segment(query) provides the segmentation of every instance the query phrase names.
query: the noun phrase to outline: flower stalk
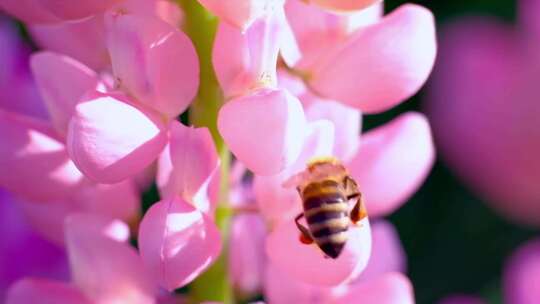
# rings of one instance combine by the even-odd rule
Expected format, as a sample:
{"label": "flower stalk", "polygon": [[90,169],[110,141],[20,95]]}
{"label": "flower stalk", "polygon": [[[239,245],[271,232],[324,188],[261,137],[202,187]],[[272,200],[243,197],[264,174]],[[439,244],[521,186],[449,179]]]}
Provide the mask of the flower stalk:
{"label": "flower stalk", "polygon": [[216,77],[212,63],[212,48],[218,22],[217,18],[210,13],[195,0],[178,0],[185,14],[183,29],[190,36],[198,54],[200,67],[200,86],[195,100],[189,110],[189,119],[191,124],[198,127],[206,127],[210,130],[221,160],[221,178],[219,196],[219,205],[216,211],[216,222],[222,234],[223,248],[221,256],[211,267],[191,284],[190,295],[193,302],[198,302],[211,300],[226,303],[234,303],[234,296],[227,269],[228,235],[232,211],[226,205],[228,198],[229,172],[231,156],[217,128],[217,118],[219,109],[224,101],[223,94]]}

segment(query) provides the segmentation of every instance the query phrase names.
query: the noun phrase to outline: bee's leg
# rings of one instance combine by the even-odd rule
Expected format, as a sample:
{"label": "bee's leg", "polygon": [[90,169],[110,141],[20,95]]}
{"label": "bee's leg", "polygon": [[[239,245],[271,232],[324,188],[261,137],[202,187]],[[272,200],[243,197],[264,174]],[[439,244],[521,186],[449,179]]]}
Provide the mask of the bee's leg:
{"label": "bee's leg", "polygon": [[355,205],[352,210],[350,214],[350,218],[354,225],[355,224],[368,216],[367,211],[361,194],[359,193],[355,196],[358,197]]}
{"label": "bee's leg", "polygon": [[304,215],[305,214],[301,213],[295,218],[296,227],[297,226],[301,233],[300,237],[300,241],[304,244],[311,244],[313,243],[313,239],[310,234],[308,229],[306,227],[299,223],[300,217],[301,219]]}

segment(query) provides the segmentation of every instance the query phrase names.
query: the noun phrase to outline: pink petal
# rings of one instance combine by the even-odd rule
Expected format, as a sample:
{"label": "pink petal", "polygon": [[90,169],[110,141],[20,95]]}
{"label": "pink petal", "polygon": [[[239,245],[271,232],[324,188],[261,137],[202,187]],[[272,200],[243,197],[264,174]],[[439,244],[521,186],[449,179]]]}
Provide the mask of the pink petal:
{"label": "pink petal", "polygon": [[33,276],[50,279],[68,280],[69,276],[69,268],[66,257],[63,250],[57,246],[41,238],[29,224],[20,207],[21,200],[15,198],[9,193],[0,189],[0,236],[1,240],[0,245],[0,299],[4,299],[9,286],[21,279],[29,276]]}
{"label": "pink petal", "polygon": [[367,266],[360,276],[356,281],[361,281],[366,282],[379,276],[385,273],[394,272],[399,272],[404,273],[406,269],[406,254],[400,241],[399,236],[394,226],[389,222],[383,220],[379,220],[372,224],[372,251],[370,259]]}
{"label": "pink petal", "polygon": [[220,161],[211,135],[207,128],[197,128],[187,127],[174,120],[171,124],[170,147],[170,168],[168,162],[164,164],[166,155],[161,157],[160,170],[158,182],[160,188],[160,192],[163,198],[179,195],[187,201],[195,205],[200,211],[207,212],[217,205],[217,192],[212,190],[211,183],[217,177],[219,177]]}
{"label": "pink petal", "polygon": [[54,23],[62,21],[46,8],[41,6],[39,3],[40,0],[4,0],[0,2],[0,8],[7,13],[26,23]]}
{"label": "pink petal", "polygon": [[245,94],[251,90],[261,87],[273,87],[276,83],[276,67],[280,44],[280,36],[283,16],[282,12],[269,13],[259,18],[244,32],[239,29],[224,22],[220,23],[215,39],[212,58],[218,80],[226,96],[236,96]]}
{"label": "pink petal", "polygon": [[75,222],[76,218],[67,218],[66,223],[66,243],[71,266],[73,281],[93,303],[154,303],[153,295],[155,290],[153,283],[148,276],[136,251],[127,244],[112,239],[96,231],[79,229]]}
{"label": "pink petal", "polygon": [[278,8],[283,5],[284,0],[231,0],[227,1],[215,0],[199,0],[200,3],[207,9],[225,21],[237,27],[243,31],[247,29],[255,20],[267,12]]}
{"label": "pink petal", "polygon": [[[295,161],[300,153],[303,144],[302,139],[304,135],[306,122],[300,102],[286,91],[282,90],[267,90],[258,91],[251,95],[234,99],[225,104],[220,110],[218,120],[218,128],[225,141],[235,156],[251,170],[260,175],[269,175],[278,173]],[[264,134],[264,140],[260,139]]]}
{"label": "pink petal", "polygon": [[174,27],[181,27],[184,20],[184,13],[180,8],[178,4],[169,0],[158,0],[156,4],[156,15],[161,19],[168,23]]}
{"label": "pink petal", "polygon": [[89,234],[90,235],[99,235],[121,242],[127,242],[129,239],[129,227],[123,222],[119,220],[101,215],[92,214],[74,213],[67,217],[66,221],[69,221],[69,228],[71,233],[79,235]]}
{"label": "pink petal", "polygon": [[94,92],[85,97],[85,100],[78,104],[69,126],[68,137],[68,151],[78,168],[88,177],[98,182],[105,183],[113,183],[121,181],[136,174],[144,169],[154,161],[166,144],[167,137],[164,124],[158,115],[135,105],[125,96],[118,94],[105,94]]}
{"label": "pink petal", "polygon": [[19,281],[10,287],[6,300],[6,304],[26,304],[30,303],[51,304],[90,304],[91,302],[78,288],[70,284],[57,281],[34,278],[26,278]]}
{"label": "pink petal", "polygon": [[311,3],[327,9],[338,11],[348,11],[361,10],[366,8],[382,0],[307,0],[308,3]]}
{"label": "pink petal", "polygon": [[90,213],[104,215],[122,220],[128,223],[132,223],[140,218],[140,211],[141,201],[139,192],[137,186],[133,180],[127,180],[122,182],[114,184],[93,184],[83,188],[76,195],[75,199],[77,204],[82,211]]}
{"label": "pink petal", "polygon": [[487,304],[487,302],[482,299],[478,297],[462,295],[451,295],[453,296],[449,296],[438,302],[438,304]]}
{"label": "pink petal", "polygon": [[253,191],[260,211],[268,221],[277,221],[285,219],[291,219],[299,213],[300,213],[302,204],[297,191],[294,187],[284,187],[284,182],[295,174],[305,169],[307,163],[312,157],[330,155],[333,147],[334,135],[334,129],[332,124],[328,121],[321,120],[308,124],[308,129],[303,150],[295,163],[279,174],[271,176],[262,176],[256,175],[254,179]]}
{"label": "pink petal", "polygon": [[141,223],[139,231],[139,246],[142,258],[148,268],[161,286],[169,290],[181,287],[189,283],[210,266],[217,257],[221,249],[220,235],[214,223],[206,216],[189,204],[179,198],[173,199],[172,198],[155,203],[146,213]]}
{"label": "pink petal", "polygon": [[0,149],[0,166],[4,172],[11,172],[11,174],[0,174],[0,184],[7,189],[16,193],[27,199],[34,200],[39,202],[66,198],[77,190],[83,177],[68,157],[64,144],[55,137],[50,127],[40,121],[6,112],[0,110]]}
{"label": "pink petal", "polygon": [[110,65],[109,55],[105,43],[103,16],[97,16],[75,22],[66,22],[55,24],[35,24],[29,26],[29,31],[33,39],[41,48],[69,56],[81,62],[98,71],[102,71]]}
{"label": "pink petal", "polygon": [[340,286],[333,288],[307,284],[290,277],[285,273],[281,271],[274,265],[268,262],[265,273],[265,281],[264,292],[265,298],[269,303],[276,304],[287,304],[292,303],[301,304],[324,303],[331,303],[336,297],[336,295],[342,292],[344,286]]}
{"label": "pink petal", "polygon": [[45,238],[57,244],[64,245],[64,223],[66,218],[70,215],[76,213],[81,213],[101,215],[107,218],[115,218],[130,223],[139,218],[140,208],[140,199],[138,194],[132,181],[125,181],[121,183],[110,185],[86,185],[76,192],[74,196],[68,200],[55,202],[47,202],[46,204],[30,202],[19,202],[24,213],[32,227]]}
{"label": "pink petal", "polygon": [[266,257],[264,249],[264,242],[266,235],[266,228],[265,223],[259,215],[255,214],[239,214],[233,218],[231,227],[228,260],[229,270],[232,282],[236,289],[248,294],[255,294],[261,291],[264,271],[266,263]]}
{"label": "pink petal", "polygon": [[111,57],[113,69],[119,86],[126,90],[139,100],[171,118],[176,117],[187,108],[197,93],[199,81],[199,68],[197,55],[191,41],[184,33],[156,17],[116,14],[108,17],[108,46]]}
{"label": "pink petal", "polygon": [[[343,44],[352,33],[361,27],[375,23],[381,18],[384,10],[382,2],[360,11],[343,14],[337,14],[326,11],[318,7],[299,0],[288,0],[285,6],[288,21],[294,33],[295,39],[288,44],[296,43],[302,57],[295,61],[291,61],[286,58],[287,64],[302,70],[310,70],[333,49]],[[284,46],[286,54],[283,55],[287,57],[290,46]]]}
{"label": "pink petal", "polygon": [[41,94],[47,106],[52,122],[59,134],[66,135],[69,121],[74,111],[76,103],[80,100],[83,95],[92,90],[96,89],[99,81],[97,74],[82,64],[69,57],[50,52],[40,52],[31,56],[31,64],[34,76]]}
{"label": "pink petal", "polygon": [[540,283],[540,239],[535,239],[523,245],[515,251],[506,263],[504,271],[503,290],[505,303],[510,304],[532,304],[537,302],[540,297],[540,291],[538,287]]}
{"label": "pink petal", "polygon": [[429,124],[425,117],[418,113],[410,112],[400,116],[387,124],[363,135],[360,148],[355,158],[351,160],[348,166],[351,173],[358,183],[366,201],[368,213],[375,217],[387,215],[399,208],[420,186],[426,178],[434,162],[434,149]]}
{"label": "pink petal", "polygon": [[[345,160],[350,159],[356,154],[360,144],[359,137],[361,126],[361,113],[357,110],[346,106],[334,101],[326,100],[322,100],[313,96],[309,106],[305,110],[308,121],[314,121],[324,119],[331,121],[335,129],[335,137],[334,148],[331,154],[335,156],[339,159]],[[306,97],[303,97],[301,101],[306,102]]]}
{"label": "pink petal", "polygon": [[49,11],[60,19],[63,20],[71,20],[80,19],[101,13],[107,9],[124,0],[103,0],[81,1],[50,0],[36,0],[36,5],[41,6]]}
{"label": "pink petal", "polygon": [[303,282],[314,285],[330,287],[338,285],[358,276],[367,264],[370,255],[371,247],[371,238],[369,224],[367,220],[361,221],[358,226],[351,226],[348,231],[348,239],[339,257],[336,259],[325,258],[324,253],[314,244],[308,245],[301,243],[299,239],[300,233],[293,220],[287,220],[277,225],[267,239],[266,246],[266,251],[270,260],[279,270],[296,279]]}
{"label": "pink petal", "polygon": [[340,300],[333,303],[342,304],[353,303],[359,299],[362,299],[363,304],[415,304],[413,289],[411,283],[407,277],[400,273],[388,273],[364,283],[353,285],[346,295],[340,298]]}
{"label": "pink petal", "polygon": [[40,118],[47,119],[47,113],[39,94],[29,68],[28,60],[31,50],[19,34],[16,24],[6,17],[0,20],[0,45],[2,45],[2,54],[0,57],[0,66],[3,66],[0,70],[0,108],[9,111]]}
{"label": "pink petal", "polygon": [[361,110],[366,113],[380,112],[388,109],[408,98],[418,91],[427,79],[435,60],[436,48],[434,21],[433,16],[429,10],[417,5],[408,4],[402,6],[378,23],[363,29],[351,37],[347,43],[318,65],[309,78],[312,88],[321,95],[337,100]]}

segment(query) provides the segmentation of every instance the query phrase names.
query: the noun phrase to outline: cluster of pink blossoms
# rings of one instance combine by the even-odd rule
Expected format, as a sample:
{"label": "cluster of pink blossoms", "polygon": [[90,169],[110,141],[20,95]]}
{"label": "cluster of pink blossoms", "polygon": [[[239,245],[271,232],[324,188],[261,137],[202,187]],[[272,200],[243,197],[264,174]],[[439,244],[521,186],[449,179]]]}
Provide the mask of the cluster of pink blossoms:
{"label": "cluster of pink blossoms", "polygon": [[[70,282],[28,277],[13,284],[7,293],[7,303],[168,303],[179,300],[169,292],[189,284],[213,264],[224,248],[228,250],[229,274],[239,295],[263,293],[268,303],[351,303],[361,298],[363,303],[414,303],[412,287],[405,275],[405,257],[394,228],[382,218],[400,207],[422,183],[433,164],[434,152],[429,126],[422,113],[405,113],[388,124],[360,135],[361,115],[381,112],[401,103],[420,89],[432,69],[436,52],[434,21],[431,12],[417,5],[405,5],[383,17],[383,3],[371,0],[280,0],[199,0],[200,4],[220,18],[211,59],[225,102],[218,113],[217,127],[225,143],[236,159],[229,173],[222,174],[219,154],[209,129],[185,126],[176,119],[191,106],[200,85],[199,55],[182,28],[192,12],[166,0],[102,0],[96,1],[2,0],[0,7],[26,24],[32,38],[43,50],[30,55],[31,73],[45,106],[34,106],[39,98],[17,95],[1,101],[0,118],[0,186],[18,198],[16,203],[34,229],[66,249],[71,275]],[[349,230],[348,241],[338,260],[327,259],[317,247],[301,244],[293,220],[303,206],[295,189],[283,188],[283,181],[303,169],[311,158],[330,155],[340,158],[360,185],[372,223],[365,220]],[[235,210],[226,247],[215,221],[217,205]],[[140,194],[155,179],[162,199],[140,217]],[[9,79],[16,89],[18,85],[34,86],[31,76],[23,79]],[[230,196],[220,198],[220,188],[230,188]],[[128,244],[129,237],[137,239],[138,250]]]}

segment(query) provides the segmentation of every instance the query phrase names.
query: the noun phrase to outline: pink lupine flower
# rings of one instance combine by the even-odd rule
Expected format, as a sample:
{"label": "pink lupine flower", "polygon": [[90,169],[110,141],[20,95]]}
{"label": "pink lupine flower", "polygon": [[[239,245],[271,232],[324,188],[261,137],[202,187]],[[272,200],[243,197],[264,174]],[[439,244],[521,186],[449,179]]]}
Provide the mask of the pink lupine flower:
{"label": "pink lupine flower", "polygon": [[228,256],[229,260],[230,277],[236,290],[241,294],[256,294],[262,291],[264,270],[266,262],[266,254],[264,250],[264,243],[267,231],[264,221],[260,215],[256,214],[240,214],[233,217],[231,226],[231,231]]}
{"label": "pink lupine flower", "polygon": [[[106,71],[110,69],[110,59],[105,39],[106,33],[104,18],[104,12],[97,15],[81,20],[49,24],[29,24],[29,31],[32,37],[37,44],[44,49],[55,52],[67,55],[83,63],[96,71]],[[178,7],[166,0],[124,0],[110,8],[111,11],[120,12],[124,14],[135,14],[142,15],[157,16],[176,27],[179,23],[181,18],[181,13]]]}
{"label": "pink lupine flower", "polygon": [[14,282],[27,276],[38,276],[51,279],[67,279],[69,270],[66,257],[60,248],[43,239],[32,229],[18,205],[18,200],[5,191],[0,189],[0,232],[2,241],[0,244],[0,299],[4,299],[7,288]]}
{"label": "pink lupine flower", "polygon": [[354,281],[363,282],[371,280],[385,273],[396,272],[405,273],[406,269],[406,254],[403,248],[396,230],[392,224],[383,220],[375,220],[371,226],[372,242],[371,256],[366,267],[359,277]]}
{"label": "pink lupine flower", "polygon": [[74,162],[83,173],[92,179],[100,182],[113,183],[129,178],[147,167],[155,160],[166,145],[168,128],[170,120],[185,110],[194,97],[198,84],[198,67],[195,51],[190,41],[183,33],[157,18],[127,15],[111,15],[109,19],[109,47],[116,84],[123,92],[98,93],[87,94],[84,101],[78,104],[70,124],[68,140],[68,150]]}
{"label": "pink lupine flower", "polygon": [[355,303],[358,299],[362,299],[362,303],[372,304],[414,304],[414,295],[410,281],[403,274],[390,272],[383,274],[375,279],[349,286],[344,285],[332,288],[327,288],[309,285],[302,282],[296,281],[285,275],[274,268],[267,268],[265,292],[268,302],[277,304],[294,302],[299,304],[326,303],[338,304]]}
{"label": "pink lupine flower", "polygon": [[186,202],[180,199],[171,198],[159,202],[153,205],[142,220],[139,232],[139,242],[142,258],[154,278],[165,288],[170,291],[188,284],[207,268],[217,257],[221,249],[220,235],[217,228],[210,218]]}
{"label": "pink lupine flower", "polygon": [[505,303],[510,304],[529,304],[536,303],[540,297],[540,291],[538,287],[540,283],[540,241],[536,239],[528,242],[516,250],[508,260],[505,267],[503,276],[504,298]]}
{"label": "pink lupine flower", "polygon": [[380,0],[332,0],[307,0],[306,3],[314,4],[327,9],[338,11],[356,11],[364,9],[376,3],[382,1]]}
{"label": "pink lupine flower", "polygon": [[154,303],[154,297],[156,293],[155,285],[146,272],[136,251],[124,242],[127,228],[122,222],[100,217],[83,215],[73,215],[66,220],[65,230],[68,255],[70,263],[73,283],[46,280],[26,279],[13,285],[8,293],[7,302],[11,304],[28,303],[23,301],[39,298],[51,299],[52,303]]}
{"label": "pink lupine flower", "polygon": [[[216,122],[219,133],[236,159],[232,182],[221,180],[219,156],[209,129],[186,127],[176,120],[189,108],[199,89],[199,57],[190,39],[178,28],[182,16],[176,6],[162,0],[102,0],[73,6],[52,0],[23,0],[19,6],[8,0],[1,7],[33,25],[30,31],[42,46],[58,52],[41,52],[32,57],[32,69],[49,115],[48,122],[9,112],[0,112],[0,135],[8,140],[0,145],[0,164],[17,174],[0,177],[0,185],[30,200],[18,203],[34,227],[49,238],[65,245],[71,268],[72,282],[27,278],[11,286],[7,304],[25,303],[43,298],[56,303],[168,303],[177,300],[168,293],[192,283],[216,261],[229,264],[228,277],[244,296],[264,289],[269,303],[351,303],[361,297],[366,303],[401,304],[415,303],[410,282],[402,273],[405,268],[403,251],[393,228],[387,222],[363,220],[349,226],[347,242],[338,259],[326,259],[319,248],[301,243],[293,218],[303,210],[297,191],[289,186],[313,157],[333,155],[340,159],[360,185],[372,219],[389,214],[403,204],[424,179],[434,160],[429,126],[422,114],[408,113],[379,128],[360,135],[362,113],[383,112],[416,92],[428,76],[436,50],[432,13],[417,5],[407,5],[382,18],[382,3],[373,0],[311,1],[307,5],[293,0],[266,0],[199,1],[220,18],[211,60],[225,100],[198,100],[193,109],[210,102],[224,102]],[[139,223],[138,181],[154,173],[161,199],[150,207]],[[219,230],[213,219],[232,221],[231,235]],[[202,88],[217,86],[211,74],[201,73]],[[137,243],[140,253],[127,242],[132,228],[138,228]],[[223,259],[218,259],[224,239],[231,246]],[[206,33],[191,33],[198,50],[205,47],[198,38]],[[220,196],[230,187],[234,187],[229,196],[233,203]],[[190,29],[193,19],[188,10],[185,21]],[[203,73],[210,58],[200,58]],[[258,246],[251,254],[243,248]],[[334,14],[338,11],[352,11],[348,15]],[[221,218],[230,211],[234,218]],[[323,16],[307,21],[305,17]],[[26,189],[30,180],[34,189]]]}
{"label": "pink lupine flower", "polygon": [[464,295],[451,295],[453,296],[449,296],[438,302],[438,304],[483,304],[487,303],[482,299],[477,297]]}
{"label": "pink lupine flower", "polygon": [[85,1],[69,2],[54,0],[5,0],[0,3],[0,7],[7,12],[20,19],[28,23],[56,23],[68,20],[75,20],[89,17],[104,11],[122,0],[105,0]]}
{"label": "pink lupine flower", "polygon": [[[278,173],[295,161],[301,150],[305,129],[305,118],[299,101],[286,90],[276,87],[277,80],[276,67],[284,19],[282,5],[260,17],[244,32],[225,23],[221,23],[214,43],[213,59],[218,79],[226,97],[231,99],[221,108],[218,119],[218,129],[234,155],[251,170],[262,175],[270,175]],[[265,135],[265,140],[260,140],[261,133]]]}
{"label": "pink lupine flower", "polygon": [[517,223],[540,226],[540,189],[537,182],[540,178],[540,162],[538,158],[540,151],[540,132],[538,126],[540,115],[540,104],[536,101],[539,95],[537,83],[538,75],[538,37],[534,34],[538,21],[529,17],[538,12],[537,1],[520,1],[520,16],[517,30],[500,21],[478,17],[461,20],[450,25],[442,32],[440,61],[436,67],[425,106],[433,125],[436,138],[444,159],[459,177],[502,216]]}
{"label": "pink lupine flower", "polygon": [[[403,249],[400,247],[399,240],[393,231],[391,224],[383,222],[375,222],[372,229],[373,245],[372,254],[366,269],[358,279],[348,284],[343,284],[333,287],[328,287],[317,285],[311,285],[299,280],[295,279],[271,263],[267,265],[265,276],[265,294],[270,303],[287,303],[290,301],[297,303],[348,303],[343,299],[356,296],[364,298],[366,293],[380,294],[378,290],[374,290],[368,291],[362,294],[355,291],[357,289],[368,288],[360,286],[369,286],[373,280],[383,277],[380,281],[395,281],[390,285],[395,285],[395,289],[404,291],[402,294],[395,297],[388,303],[406,303],[411,299],[410,290],[410,285],[405,278],[397,273],[404,271],[404,260]],[[374,303],[378,303],[375,298]],[[382,302],[383,297],[379,298]]]}
{"label": "pink lupine flower", "polygon": [[157,183],[162,198],[166,198],[180,196],[200,210],[210,215],[213,214],[218,200],[219,173],[220,163],[217,152],[208,129],[204,128],[192,128],[173,121],[170,128],[170,137],[169,144],[161,154],[158,162]]}
{"label": "pink lupine flower", "polygon": [[46,118],[47,114],[42,102],[33,79],[32,78],[28,62],[28,58],[30,54],[30,47],[25,44],[17,35],[15,25],[10,22],[7,18],[2,17],[0,20],[0,44],[2,47],[0,50],[0,66],[3,66],[0,70],[0,108],[8,111],[39,118]]}
{"label": "pink lupine flower", "polygon": [[[290,4],[287,8],[289,20],[299,20],[291,22],[302,56],[295,62],[288,62],[303,75],[304,79],[316,93],[359,109],[367,113],[377,113],[391,108],[417,92],[427,79],[434,62],[436,51],[436,46],[433,16],[430,11],[420,6],[408,4],[402,6],[392,13],[376,22],[377,13],[355,17],[359,19],[368,19],[363,23],[355,23],[351,17],[331,17],[334,21],[325,23],[325,19],[317,19],[321,22],[303,23],[297,21],[304,19],[304,10],[294,7],[299,4]],[[312,48],[320,48],[321,43],[315,42],[319,33],[323,34],[324,43],[330,46],[322,52],[318,52]],[[321,12],[305,10],[305,12],[320,16]],[[302,62],[304,58],[310,62]]]}
{"label": "pink lupine flower", "polygon": [[[0,110],[0,132],[5,133],[4,140],[0,146],[2,167],[16,174],[4,174],[0,180],[2,186],[22,197],[20,205],[32,226],[46,238],[61,244],[63,240],[63,222],[65,217],[74,212],[85,212],[106,214],[130,221],[138,217],[139,194],[131,181],[111,186],[97,185],[87,180],[75,166],[68,156],[65,144],[67,124],[77,101],[87,90],[106,87],[97,78],[96,74],[84,66],[68,57],[52,53],[44,52],[33,55],[31,63],[37,85],[46,103],[50,121],[46,121],[27,116]],[[28,187],[28,182],[32,182],[32,187]],[[58,75],[58,71],[62,73],[63,77]]]}
{"label": "pink lupine flower", "polygon": [[199,0],[199,2],[214,14],[218,16],[221,20],[226,22],[239,28],[243,31],[250,27],[253,22],[270,11],[282,6],[285,0],[233,0],[229,1],[211,0]]}
{"label": "pink lupine flower", "polygon": [[169,146],[164,151],[159,160],[157,181],[163,199],[151,207],[145,215],[139,229],[139,244],[143,261],[159,284],[167,290],[172,290],[183,286],[189,283],[210,266],[217,257],[221,249],[221,238],[218,230],[213,221],[213,216],[217,201],[217,182],[219,175],[219,161],[216,150],[208,130],[204,128],[192,128],[186,127],[177,122],[172,122]]}

